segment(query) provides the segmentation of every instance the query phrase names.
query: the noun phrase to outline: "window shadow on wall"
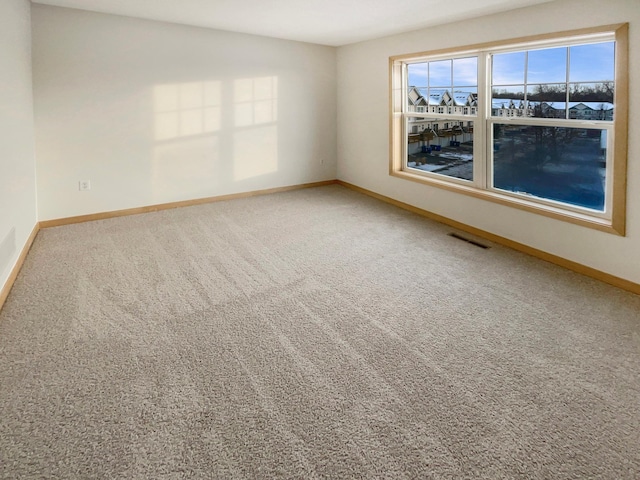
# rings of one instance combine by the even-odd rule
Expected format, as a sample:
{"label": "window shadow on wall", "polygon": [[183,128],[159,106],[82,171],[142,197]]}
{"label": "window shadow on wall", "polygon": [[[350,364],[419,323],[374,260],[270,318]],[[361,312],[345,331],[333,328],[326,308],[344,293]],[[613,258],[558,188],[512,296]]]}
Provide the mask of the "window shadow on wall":
{"label": "window shadow on wall", "polygon": [[238,182],[243,182],[278,171],[278,127],[277,123],[278,79],[275,75],[225,80],[214,80],[159,84],[153,87],[153,131],[155,146],[153,154],[151,178],[154,195],[159,198],[191,198],[235,191]]}

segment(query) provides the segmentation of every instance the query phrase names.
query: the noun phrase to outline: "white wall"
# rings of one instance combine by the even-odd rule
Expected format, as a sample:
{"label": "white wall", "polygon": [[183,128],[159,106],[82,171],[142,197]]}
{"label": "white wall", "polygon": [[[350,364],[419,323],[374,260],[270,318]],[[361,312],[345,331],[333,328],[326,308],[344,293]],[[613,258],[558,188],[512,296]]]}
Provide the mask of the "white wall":
{"label": "white wall", "polygon": [[[338,178],[362,187],[452,219],[640,284],[640,139],[637,131],[640,120],[640,6],[637,0],[562,0],[532,7],[342,47],[338,48]],[[627,237],[620,237],[470,197],[389,176],[389,123],[388,60],[390,56],[525,36],[623,22],[630,22],[630,99],[627,213]]]}
{"label": "white wall", "polygon": [[35,173],[31,54],[30,4],[28,0],[1,0],[0,5],[0,289],[4,286],[13,267],[37,221],[36,206],[36,182]]}
{"label": "white wall", "polygon": [[[34,88],[39,216],[43,220],[332,179],[336,177],[336,48],[33,4]],[[91,180],[91,191],[78,191],[79,180]]]}

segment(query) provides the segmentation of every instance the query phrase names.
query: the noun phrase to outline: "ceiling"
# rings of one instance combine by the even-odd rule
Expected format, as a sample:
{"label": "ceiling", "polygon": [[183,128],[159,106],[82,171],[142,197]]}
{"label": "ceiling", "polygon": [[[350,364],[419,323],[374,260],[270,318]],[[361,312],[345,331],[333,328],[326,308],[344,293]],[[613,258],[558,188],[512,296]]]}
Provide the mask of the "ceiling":
{"label": "ceiling", "polygon": [[335,46],[339,46],[431,26],[547,2],[552,0],[450,0],[32,0],[33,3],[44,4],[183,24]]}

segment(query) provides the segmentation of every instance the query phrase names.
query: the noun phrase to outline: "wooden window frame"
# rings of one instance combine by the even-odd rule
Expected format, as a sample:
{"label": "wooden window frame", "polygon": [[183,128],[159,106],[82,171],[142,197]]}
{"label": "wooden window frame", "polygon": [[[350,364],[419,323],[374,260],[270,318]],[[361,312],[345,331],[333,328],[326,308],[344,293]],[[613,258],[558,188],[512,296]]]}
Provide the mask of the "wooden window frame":
{"label": "wooden window frame", "polygon": [[[624,236],[626,227],[626,179],[628,123],[628,23],[510,39],[501,41],[393,56],[389,58],[390,112],[390,156],[389,175],[396,177],[463,194],[609,233]],[[569,45],[602,37],[610,34],[616,43],[615,54],[615,74],[614,119],[611,123],[614,135],[611,154],[612,160],[606,167],[611,170],[607,187],[610,191],[606,192],[608,205],[606,216],[593,214],[586,209],[566,208],[558,202],[545,202],[482,188],[442,176],[430,176],[407,170],[405,164],[406,133],[405,128],[405,64],[422,58],[455,57],[478,54],[486,54],[511,48],[524,50],[546,44],[553,45],[564,42]],[[490,116],[490,100],[480,98],[477,116],[468,116],[469,121],[474,121],[474,129],[486,145],[489,133],[488,128],[497,118]],[[482,66],[478,61],[479,77],[478,95],[484,92],[480,85],[486,86],[487,80],[486,65]],[[484,168],[490,161],[485,145],[481,162]],[[513,122],[519,124],[518,118]]]}

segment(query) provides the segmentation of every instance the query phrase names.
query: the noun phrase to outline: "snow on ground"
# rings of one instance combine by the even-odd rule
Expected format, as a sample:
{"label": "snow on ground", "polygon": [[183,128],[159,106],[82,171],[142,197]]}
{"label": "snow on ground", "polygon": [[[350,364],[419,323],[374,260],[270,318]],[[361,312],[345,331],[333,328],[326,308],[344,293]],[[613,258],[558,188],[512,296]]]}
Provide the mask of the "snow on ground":
{"label": "snow on ground", "polygon": [[439,157],[468,162],[473,160],[473,154],[459,153],[447,152],[443,152]]}
{"label": "snow on ground", "polygon": [[408,166],[412,168],[418,169],[426,171],[433,172],[443,168],[446,168],[446,166],[440,165],[432,165],[428,164],[418,165],[414,162],[408,162]]}

